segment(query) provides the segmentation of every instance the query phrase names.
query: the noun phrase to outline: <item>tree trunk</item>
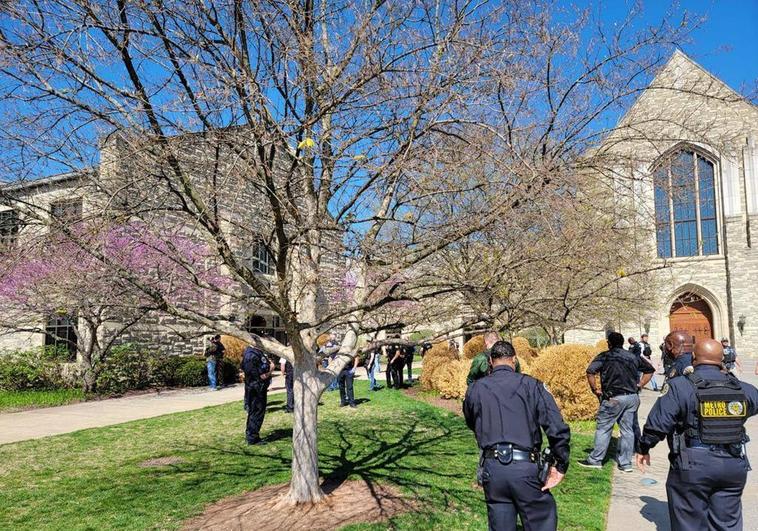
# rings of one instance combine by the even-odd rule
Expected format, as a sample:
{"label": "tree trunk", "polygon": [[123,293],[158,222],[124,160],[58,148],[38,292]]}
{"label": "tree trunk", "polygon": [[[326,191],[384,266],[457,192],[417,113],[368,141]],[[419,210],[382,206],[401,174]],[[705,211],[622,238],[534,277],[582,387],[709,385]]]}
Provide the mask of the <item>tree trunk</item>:
{"label": "tree trunk", "polygon": [[81,365],[83,369],[82,380],[82,385],[84,393],[91,393],[95,391],[96,381],[96,376],[93,365],[91,353],[81,352]]}
{"label": "tree trunk", "polygon": [[292,475],[289,491],[285,497],[285,501],[292,504],[309,503],[317,503],[325,497],[320,485],[318,463],[318,402],[325,387],[318,378],[318,368],[313,364],[296,364],[294,371],[294,419],[292,440],[293,444]]}

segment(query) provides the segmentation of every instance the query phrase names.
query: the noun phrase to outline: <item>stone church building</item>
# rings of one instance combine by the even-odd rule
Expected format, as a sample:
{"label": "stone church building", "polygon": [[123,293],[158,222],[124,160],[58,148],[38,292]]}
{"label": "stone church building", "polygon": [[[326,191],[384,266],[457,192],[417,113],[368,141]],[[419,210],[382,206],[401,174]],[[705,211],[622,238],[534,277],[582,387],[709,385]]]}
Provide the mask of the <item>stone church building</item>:
{"label": "stone church building", "polygon": [[599,323],[566,334],[566,340],[595,343],[608,329],[619,329],[626,337],[649,333],[651,343],[656,347],[670,330],[683,330],[694,338],[728,338],[741,356],[758,356],[758,108],[681,52],[677,50],[607,137],[599,150],[626,155],[623,160],[633,160],[631,167],[617,168],[617,189],[633,210],[639,223],[647,228],[647,240],[640,247],[642,253],[649,253],[654,266],[661,266],[651,279],[658,295],[655,300],[639,301],[638,318],[622,323]]}

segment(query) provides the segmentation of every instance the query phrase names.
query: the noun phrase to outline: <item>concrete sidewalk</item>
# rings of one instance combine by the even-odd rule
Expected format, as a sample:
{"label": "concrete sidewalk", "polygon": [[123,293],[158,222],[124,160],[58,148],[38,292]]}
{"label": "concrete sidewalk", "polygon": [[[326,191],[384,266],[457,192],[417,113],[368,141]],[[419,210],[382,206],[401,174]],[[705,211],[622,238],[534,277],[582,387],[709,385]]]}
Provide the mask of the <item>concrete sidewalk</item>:
{"label": "concrete sidewalk", "polygon": [[[241,383],[213,392],[207,388],[194,388],[163,391],[118,398],[85,402],[51,408],[35,409],[12,413],[0,414],[0,444],[5,444],[67,433],[90,428],[101,427],[174,413],[193,410],[243,400],[244,387]],[[273,379],[268,393],[284,393],[284,377],[277,373]],[[359,367],[356,380],[367,380],[365,369]],[[421,366],[420,361],[414,363],[413,367],[417,368]],[[381,373],[380,383],[384,381],[384,374]]]}
{"label": "concrete sidewalk", "polygon": [[[664,440],[651,451],[651,466],[643,476],[636,468],[633,473],[624,473],[614,470],[613,488],[607,527],[608,531],[646,530],[667,531],[671,529],[669,521],[665,484],[669,466],[667,457],[668,447]],[[746,529],[758,529],[758,480],[758,470],[748,473],[748,480],[743,496],[743,517]],[[748,453],[751,464],[758,467],[758,418],[754,417],[746,423],[748,434],[753,442],[748,443]],[[642,400],[639,419],[643,427],[648,414],[659,394],[648,390],[642,392]],[[755,361],[743,360],[744,372],[737,377],[754,385],[758,385],[758,377],[754,376]]]}

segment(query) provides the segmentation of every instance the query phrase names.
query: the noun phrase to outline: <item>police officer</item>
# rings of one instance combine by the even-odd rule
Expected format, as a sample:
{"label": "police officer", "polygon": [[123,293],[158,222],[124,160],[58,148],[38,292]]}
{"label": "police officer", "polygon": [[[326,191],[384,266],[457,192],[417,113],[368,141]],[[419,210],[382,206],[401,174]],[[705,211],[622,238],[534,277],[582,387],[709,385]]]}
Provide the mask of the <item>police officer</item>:
{"label": "police officer", "polygon": [[294,368],[291,362],[281,357],[280,362],[280,368],[281,372],[285,377],[286,400],[285,413],[294,413]]}
{"label": "police officer", "polygon": [[729,345],[729,338],[722,338],[721,342],[724,352],[724,359],[723,363],[727,371],[732,372],[736,366],[739,370],[741,374],[742,371],[742,367],[740,362],[737,358],[737,354],[735,348]]}
{"label": "police officer", "polygon": [[664,340],[664,351],[673,361],[666,373],[666,380],[679,376],[684,375],[688,367],[692,367],[692,349],[691,336],[681,331],[675,331],[668,334]]}
{"label": "police officer", "polygon": [[405,355],[404,346],[399,344],[391,345],[390,353],[388,356],[389,360],[388,364],[392,383],[395,389],[400,389],[404,387],[403,380],[403,369],[405,365]]}
{"label": "police officer", "polygon": [[[493,531],[516,530],[516,516],[520,515],[525,531],[554,531],[557,526],[556,502],[549,490],[561,482],[568,468],[570,433],[552,396],[541,382],[529,376],[515,373],[515,350],[510,342],[497,341],[490,351],[492,373],[476,381],[468,388],[463,406],[467,426],[474,431],[483,455],[483,486],[488,509],[489,529]],[[541,484],[538,478],[538,461],[542,443],[541,429],[545,431],[555,462]]]}
{"label": "police officer", "polygon": [[260,431],[264,418],[266,409],[268,388],[271,380],[271,364],[263,352],[257,348],[248,345],[243,354],[242,367],[245,377],[245,382],[247,402],[247,413],[246,436],[248,445],[265,444],[260,437]]}
{"label": "police officer", "polygon": [[715,339],[697,343],[694,355],[694,370],[686,376],[672,378],[664,387],[660,397],[649,414],[638,448],[637,465],[643,472],[650,463],[649,449],[668,436],[670,449],[670,468],[666,485],[672,531],[727,530],[742,530],[741,498],[749,467],[744,450],[744,444],[747,440],[744,424],[749,417],[758,413],[758,389],[723,371],[723,348]]}
{"label": "police officer", "polygon": [[[412,368],[414,359],[415,351],[415,346],[411,345],[407,345],[403,347],[404,353],[404,362],[407,368],[407,372],[408,376],[407,383],[411,385],[413,381],[413,377]],[[401,379],[402,377],[402,367],[401,369]]]}

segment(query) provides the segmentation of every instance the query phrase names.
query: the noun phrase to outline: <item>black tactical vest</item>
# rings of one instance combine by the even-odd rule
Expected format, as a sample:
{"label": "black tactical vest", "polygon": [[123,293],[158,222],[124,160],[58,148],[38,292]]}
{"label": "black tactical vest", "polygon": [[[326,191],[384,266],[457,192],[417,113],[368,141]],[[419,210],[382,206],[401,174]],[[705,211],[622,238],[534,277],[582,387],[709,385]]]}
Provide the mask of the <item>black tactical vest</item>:
{"label": "black tactical vest", "polygon": [[686,376],[694,386],[698,402],[698,430],[690,430],[690,437],[697,437],[703,444],[738,444],[744,442],[745,433],[744,424],[748,417],[748,407],[747,398],[738,379],[730,375],[724,380],[705,380],[694,372]]}

